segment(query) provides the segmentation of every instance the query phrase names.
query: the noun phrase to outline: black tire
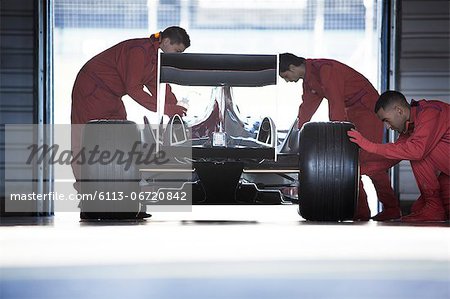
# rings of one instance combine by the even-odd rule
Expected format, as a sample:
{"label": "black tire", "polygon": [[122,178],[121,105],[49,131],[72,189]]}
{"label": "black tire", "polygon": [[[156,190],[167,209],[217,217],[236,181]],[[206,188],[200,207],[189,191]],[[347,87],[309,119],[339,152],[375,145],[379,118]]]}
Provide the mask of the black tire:
{"label": "black tire", "polygon": [[[123,120],[100,120],[88,122],[85,127],[83,133],[83,146],[86,156],[94,159],[90,161],[86,160],[81,167],[81,194],[95,197],[94,200],[82,200],[80,204],[82,219],[129,219],[136,218],[140,209],[139,199],[135,197],[139,191],[139,171],[136,164],[137,154],[141,149],[141,139],[139,130],[134,122]],[[110,153],[110,158],[100,159],[100,153]],[[96,151],[98,155],[92,156],[91,151]],[[116,159],[111,158],[117,153]],[[130,155],[131,150],[135,153]]]}
{"label": "black tire", "polygon": [[341,221],[353,219],[357,201],[358,191],[359,172],[358,149],[357,145],[349,141],[347,131],[355,127],[352,123],[345,122],[324,122],[320,123],[306,123],[300,131],[299,152],[299,211],[301,216],[307,220],[316,221]]}

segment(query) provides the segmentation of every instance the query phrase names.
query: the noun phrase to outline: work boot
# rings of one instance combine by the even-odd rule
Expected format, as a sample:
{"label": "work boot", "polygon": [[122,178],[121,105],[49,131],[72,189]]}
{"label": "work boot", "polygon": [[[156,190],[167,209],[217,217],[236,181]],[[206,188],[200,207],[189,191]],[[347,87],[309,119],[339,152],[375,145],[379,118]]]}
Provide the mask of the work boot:
{"label": "work boot", "polygon": [[376,191],[379,202],[382,202],[383,210],[372,218],[373,220],[378,221],[386,221],[400,219],[401,217],[401,211],[399,201],[391,186],[389,177],[386,171],[379,171],[377,172],[371,172],[367,174],[372,181]]}
{"label": "work boot", "polygon": [[449,221],[450,219],[450,204],[448,199],[443,199],[443,205],[446,216],[446,220]]}
{"label": "work boot", "polygon": [[354,221],[369,221],[370,219],[370,210],[366,210],[368,211],[357,212],[354,216]]}
{"label": "work boot", "polygon": [[387,208],[382,211],[373,217],[372,218],[373,220],[378,221],[384,221],[399,220],[402,216],[400,208],[396,207],[397,208]]}
{"label": "work boot", "polygon": [[364,190],[361,181],[360,183],[358,200],[356,210],[354,216],[354,221],[369,221],[371,213],[368,204],[367,200],[367,196]]}
{"label": "work boot", "polygon": [[450,208],[447,204],[445,207],[444,205],[444,209],[446,214],[446,220],[449,221],[450,221]]}
{"label": "work boot", "polygon": [[440,197],[442,201],[442,203],[446,213],[447,219],[448,221],[450,218],[450,180],[449,176],[443,173],[441,173],[438,178],[440,186]]}
{"label": "work boot", "polygon": [[411,214],[412,213],[416,213],[420,211],[425,205],[425,201],[424,201],[422,196],[419,196],[419,197],[412,205],[410,209]]}
{"label": "work boot", "polygon": [[423,208],[418,211],[401,218],[401,222],[437,222],[446,221],[446,214],[441,201],[440,198],[432,197],[434,198],[427,198],[423,197],[425,203]]}

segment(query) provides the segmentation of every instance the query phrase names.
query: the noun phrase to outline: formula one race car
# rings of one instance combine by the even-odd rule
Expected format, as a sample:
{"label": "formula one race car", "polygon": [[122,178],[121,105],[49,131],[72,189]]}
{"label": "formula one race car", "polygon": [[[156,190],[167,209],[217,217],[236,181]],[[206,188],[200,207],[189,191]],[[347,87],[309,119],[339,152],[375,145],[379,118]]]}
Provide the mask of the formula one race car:
{"label": "formula one race car", "polygon": [[[86,149],[95,148],[101,153],[101,149],[128,154],[127,158],[120,160],[111,159],[108,163],[85,163],[82,167],[82,192],[89,193],[101,191],[122,194],[121,200],[108,201],[107,214],[113,218],[128,217],[135,214],[143,204],[166,203],[174,204],[183,195],[189,198],[188,204],[299,204],[299,214],[307,220],[322,221],[337,221],[352,220],[358,193],[359,170],[357,146],[349,141],[346,132],[354,126],[345,122],[306,123],[299,131],[296,120],[284,135],[280,137],[271,116],[267,116],[253,122],[243,119],[233,98],[233,87],[257,88],[277,84],[278,72],[278,55],[256,55],[179,53],[173,54],[160,54],[158,74],[158,106],[157,119],[161,119],[160,107],[164,107],[166,83],[194,88],[210,87],[210,100],[202,116],[194,117],[175,115],[166,123],[152,125],[145,117],[143,128],[130,121],[106,120],[92,121],[85,126],[83,144]],[[99,205],[86,203],[80,207],[86,213],[92,212],[94,206],[104,212],[106,200]],[[102,218],[105,213],[93,213],[93,217]],[[258,106],[258,99],[248,98],[253,103]],[[191,100],[189,105],[197,105]]]}

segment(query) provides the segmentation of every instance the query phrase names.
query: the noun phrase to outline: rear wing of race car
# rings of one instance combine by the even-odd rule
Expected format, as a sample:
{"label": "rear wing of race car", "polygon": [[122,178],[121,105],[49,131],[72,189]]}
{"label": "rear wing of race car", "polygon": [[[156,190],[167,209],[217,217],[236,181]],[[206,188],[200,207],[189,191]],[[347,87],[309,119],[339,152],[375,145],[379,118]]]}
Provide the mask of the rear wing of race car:
{"label": "rear wing of race car", "polygon": [[172,83],[189,86],[228,86],[251,87],[270,85],[275,85],[277,82],[278,67],[277,55],[252,55],[230,54],[209,54],[187,53],[183,54],[175,53],[169,54],[161,54],[160,75],[160,83]]}
{"label": "rear wing of race car", "polygon": [[157,96],[158,102],[157,109],[158,119],[161,119],[162,115],[161,107],[164,107],[165,101],[165,83],[171,83],[188,86],[225,86],[254,87],[270,85],[276,85],[278,78],[278,55],[229,54],[178,53],[163,53],[159,52],[157,79]]}

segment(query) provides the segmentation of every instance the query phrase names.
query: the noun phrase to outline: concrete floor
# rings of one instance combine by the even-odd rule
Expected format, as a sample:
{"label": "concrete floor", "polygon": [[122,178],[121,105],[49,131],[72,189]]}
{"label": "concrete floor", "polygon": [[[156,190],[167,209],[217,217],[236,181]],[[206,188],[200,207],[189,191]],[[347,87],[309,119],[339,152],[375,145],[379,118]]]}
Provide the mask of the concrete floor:
{"label": "concrete floor", "polygon": [[298,217],[296,205],[286,206],[194,206],[192,212],[158,212],[148,220],[137,222],[80,222],[77,213],[59,213],[55,217],[36,219],[2,218],[0,229],[0,270],[1,277],[0,298],[188,298],[446,298],[450,298],[450,232],[448,223],[433,223],[410,225],[397,222],[389,223],[377,223],[372,221],[365,223],[317,223],[307,222]]}

